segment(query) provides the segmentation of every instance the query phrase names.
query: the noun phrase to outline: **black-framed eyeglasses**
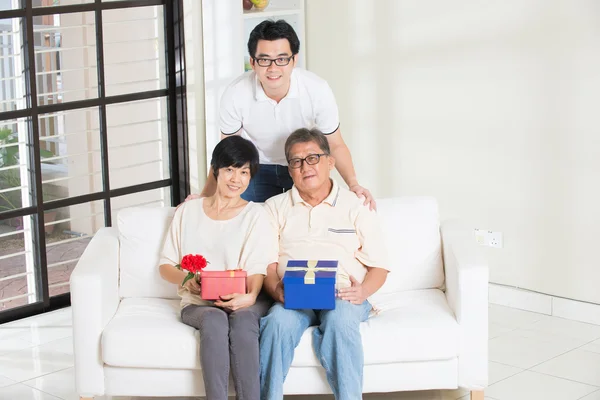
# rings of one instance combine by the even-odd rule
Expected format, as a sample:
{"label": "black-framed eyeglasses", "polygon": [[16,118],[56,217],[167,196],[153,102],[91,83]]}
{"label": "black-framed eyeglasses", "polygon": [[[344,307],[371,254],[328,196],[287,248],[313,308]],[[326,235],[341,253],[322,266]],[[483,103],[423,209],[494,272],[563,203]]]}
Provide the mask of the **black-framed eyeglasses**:
{"label": "black-framed eyeglasses", "polygon": [[305,162],[309,165],[314,165],[319,163],[321,155],[322,156],[327,156],[330,154],[323,153],[319,154],[309,154],[307,157],[303,158],[293,158],[287,161],[290,168],[295,169],[297,169],[301,167],[303,162]]}
{"label": "black-framed eyeglasses", "polygon": [[274,61],[277,66],[287,66],[290,62],[295,56],[293,55],[289,57],[280,57],[275,59],[261,58],[255,58],[256,63],[260,66],[263,67],[267,67],[271,66]]}

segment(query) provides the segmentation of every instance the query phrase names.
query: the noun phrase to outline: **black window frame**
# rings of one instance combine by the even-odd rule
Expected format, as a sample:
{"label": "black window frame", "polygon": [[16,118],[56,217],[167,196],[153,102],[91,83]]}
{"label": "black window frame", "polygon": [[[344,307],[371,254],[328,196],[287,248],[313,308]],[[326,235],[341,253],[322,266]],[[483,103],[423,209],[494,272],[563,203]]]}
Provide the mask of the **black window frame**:
{"label": "black window frame", "polygon": [[[185,56],[183,17],[183,0],[128,0],[107,2],[100,0],[85,4],[38,7],[33,7],[33,0],[22,0],[18,9],[0,11],[0,19],[21,18],[23,29],[25,88],[28,108],[0,113],[0,121],[25,118],[28,126],[28,151],[32,206],[0,212],[0,221],[16,217],[33,217],[33,249],[37,293],[41,294],[41,301],[22,306],[0,311],[0,324],[42,313],[70,305],[70,292],[50,297],[49,291],[44,220],[44,212],[74,205],[100,200],[104,202],[105,226],[112,226],[111,213],[111,198],[171,186],[171,205],[179,204],[190,193],[186,93]],[[40,16],[84,12],[95,12],[96,52],[98,87],[98,98],[46,105],[38,105],[38,93],[36,85],[34,17]],[[100,133],[103,191],[46,202],[43,201],[39,126],[38,115],[62,111],[83,109],[97,106],[100,116]],[[106,96],[104,74],[104,50],[102,12],[106,10],[126,9],[163,5],[166,70],[166,89]],[[114,189],[110,188],[106,106],[153,98],[167,98],[167,107],[170,178]]]}

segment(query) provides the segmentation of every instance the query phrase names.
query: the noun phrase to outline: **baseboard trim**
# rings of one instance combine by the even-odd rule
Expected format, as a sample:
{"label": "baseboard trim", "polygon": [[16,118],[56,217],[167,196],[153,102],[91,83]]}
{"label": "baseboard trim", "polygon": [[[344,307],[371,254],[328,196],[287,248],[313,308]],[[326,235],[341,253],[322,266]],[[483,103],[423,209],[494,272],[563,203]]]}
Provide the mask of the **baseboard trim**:
{"label": "baseboard trim", "polygon": [[598,325],[600,325],[600,304],[596,304],[553,296],[524,289],[491,283],[489,285],[489,303],[499,305],[525,310],[577,321]]}

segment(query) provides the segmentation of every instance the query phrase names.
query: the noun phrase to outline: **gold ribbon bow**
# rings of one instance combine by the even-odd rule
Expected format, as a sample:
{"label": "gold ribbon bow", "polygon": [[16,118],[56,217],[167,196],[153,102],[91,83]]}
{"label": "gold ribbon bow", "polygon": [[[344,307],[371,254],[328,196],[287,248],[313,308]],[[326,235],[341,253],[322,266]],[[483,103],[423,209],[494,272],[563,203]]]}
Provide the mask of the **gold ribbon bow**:
{"label": "gold ribbon bow", "polygon": [[307,267],[286,267],[286,271],[306,271],[304,278],[304,284],[315,284],[316,274],[314,274],[318,271],[325,271],[336,272],[338,268],[317,268],[318,261],[314,260],[307,260]]}

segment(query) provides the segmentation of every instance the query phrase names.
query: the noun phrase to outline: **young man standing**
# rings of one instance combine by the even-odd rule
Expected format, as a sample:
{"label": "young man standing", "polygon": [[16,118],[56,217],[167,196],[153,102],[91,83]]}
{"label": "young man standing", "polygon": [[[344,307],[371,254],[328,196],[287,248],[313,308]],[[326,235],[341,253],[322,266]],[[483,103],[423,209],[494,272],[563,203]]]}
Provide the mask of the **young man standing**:
{"label": "young man standing", "polygon": [[[338,110],[334,95],[327,82],[311,72],[296,67],[300,44],[297,34],[289,24],[282,20],[275,21],[267,20],[256,26],[249,36],[248,48],[252,70],[242,75],[230,84],[222,96],[220,107],[220,122],[221,138],[236,134],[251,140],[259,150],[261,168],[242,197],[248,201],[263,202],[273,196],[289,190],[292,184],[283,150],[285,141],[292,132],[300,128],[316,128],[325,133],[333,156],[337,159],[336,168],[352,192],[365,198],[364,204],[374,210],[375,202],[370,192],[358,183],[350,152],[341,135]],[[211,172],[200,197],[211,196],[217,185]]]}

